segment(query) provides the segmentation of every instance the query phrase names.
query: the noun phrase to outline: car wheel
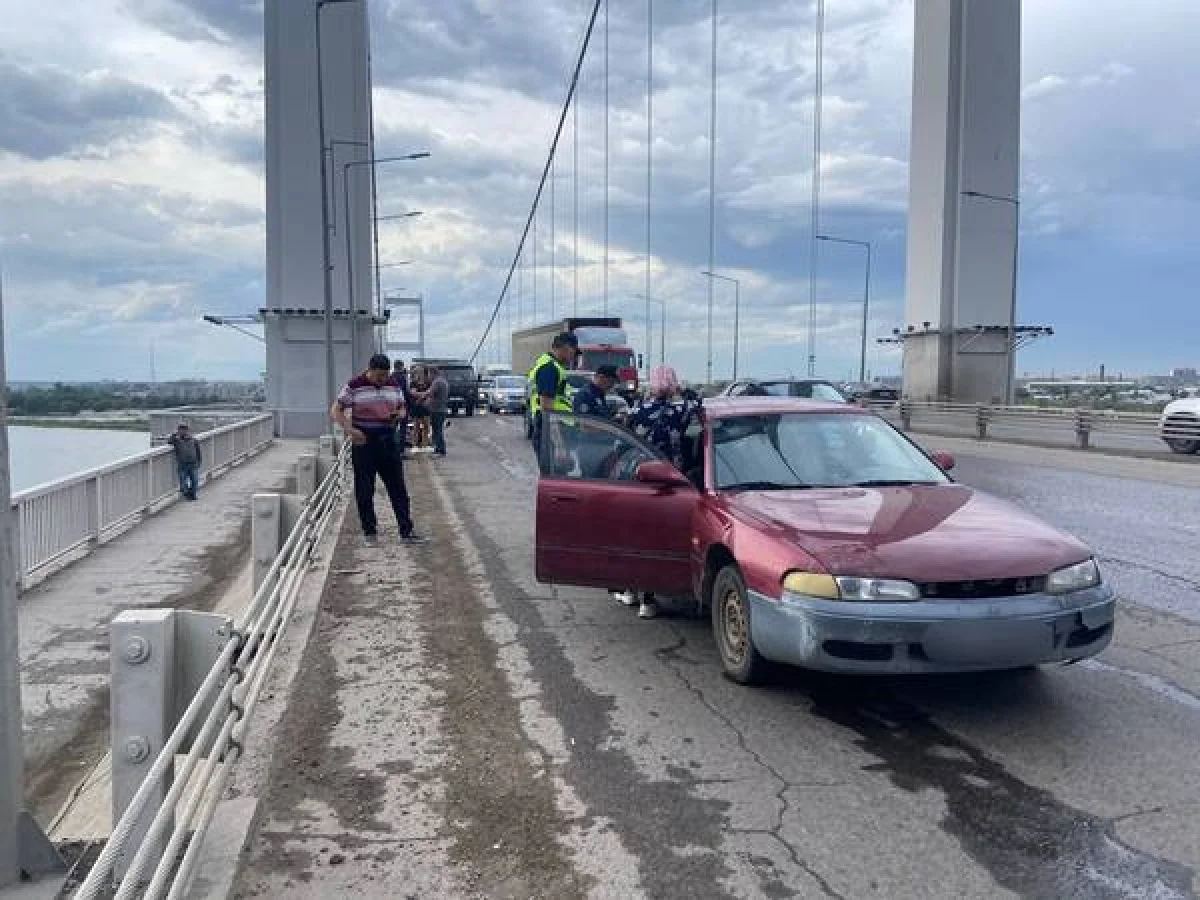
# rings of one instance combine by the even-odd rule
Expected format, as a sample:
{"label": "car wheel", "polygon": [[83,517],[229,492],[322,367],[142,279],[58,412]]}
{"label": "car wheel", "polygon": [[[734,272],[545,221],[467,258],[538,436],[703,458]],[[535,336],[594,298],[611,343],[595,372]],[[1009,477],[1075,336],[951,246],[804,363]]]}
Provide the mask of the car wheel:
{"label": "car wheel", "polygon": [[762,680],[766,674],[768,663],[754,647],[750,627],[750,609],[744,580],[736,565],[730,564],[721,569],[713,581],[711,603],[714,634],[724,673],[731,679],[741,684],[752,684]]}
{"label": "car wheel", "polygon": [[1200,440],[1173,438],[1165,441],[1169,447],[1174,453],[1186,455],[1195,454],[1200,451]]}

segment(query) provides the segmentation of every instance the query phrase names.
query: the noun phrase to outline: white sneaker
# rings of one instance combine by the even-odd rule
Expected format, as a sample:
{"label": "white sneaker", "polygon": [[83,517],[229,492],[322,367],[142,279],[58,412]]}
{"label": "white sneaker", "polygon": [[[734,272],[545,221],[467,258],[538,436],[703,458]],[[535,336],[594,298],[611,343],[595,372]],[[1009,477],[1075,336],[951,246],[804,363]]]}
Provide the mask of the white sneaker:
{"label": "white sneaker", "polygon": [[657,617],[658,613],[658,607],[656,602],[652,600],[650,601],[643,601],[640,605],[638,616],[643,619],[651,619]]}
{"label": "white sneaker", "polygon": [[625,606],[630,607],[636,605],[638,601],[636,594],[630,591],[610,591],[610,595],[618,602]]}

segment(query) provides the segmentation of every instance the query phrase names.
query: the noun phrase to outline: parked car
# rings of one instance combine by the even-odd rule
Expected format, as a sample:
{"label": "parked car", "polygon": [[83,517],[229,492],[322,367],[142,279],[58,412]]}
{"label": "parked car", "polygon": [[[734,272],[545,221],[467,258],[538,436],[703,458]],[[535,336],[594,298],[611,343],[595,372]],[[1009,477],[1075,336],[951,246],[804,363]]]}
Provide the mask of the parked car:
{"label": "parked car", "polygon": [[524,412],[527,404],[526,396],[528,388],[527,379],[521,376],[508,375],[496,376],[487,398],[487,406],[489,411],[493,413],[511,413]]}
{"label": "parked car", "polygon": [[768,396],[802,398],[839,403],[845,403],[849,400],[836,385],[824,379],[800,379],[788,378],[771,380],[745,379],[732,382],[723,389],[719,395],[729,397],[750,396]]}
{"label": "parked car", "polygon": [[1195,454],[1200,451],[1200,398],[1189,397],[1173,401],[1164,408],[1159,425],[1159,435],[1173,452],[1181,454]]}
{"label": "parked car", "polygon": [[449,389],[448,404],[450,415],[462,413],[473,417],[479,405],[480,386],[477,372],[470,363],[460,360],[413,359],[413,366],[424,365],[435,365],[448,382]]}
{"label": "parked car", "polygon": [[952,457],[926,453],[882,418],[858,406],[779,398],[725,398],[706,401],[699,468],[684,474],[620,427],[592,419],[551,414],[545,426],[553,431],[541,464],[536,517],[536,576],[540,582],[689,595],[710,608],[721,665],[734,681],[755,682],[772,662],[842,673],[925,673],[1020,668],[1092,657],[1110,644],[1114,626],[1114,596],[1088,546],[1018,508],[951,479]]}
{"label": "parked car", "polygon": [[875,408],[892,408],[901,401],[901,394],[898,389],[881,385],[871,385],[856,385],[842,391],[848,401]]}

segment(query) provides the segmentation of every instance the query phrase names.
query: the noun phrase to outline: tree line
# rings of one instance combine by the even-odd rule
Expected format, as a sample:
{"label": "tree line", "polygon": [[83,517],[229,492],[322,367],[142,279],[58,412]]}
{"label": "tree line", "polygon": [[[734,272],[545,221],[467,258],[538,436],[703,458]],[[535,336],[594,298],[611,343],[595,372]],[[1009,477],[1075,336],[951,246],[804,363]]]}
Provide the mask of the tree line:
{"label": "tree line", "polygon": [[96,385],[55,384],[51,387],[8,387],[7,392],[7,407],[10,416],[76,415],[85,411],[104,412],[123,410],[148,410],[174,407],[184,402],[189,404],[218,403],[221,399],[218,394],[190,396],[184,401],[175,391],[158,393],[153,390],[134,393],[124,390]]}

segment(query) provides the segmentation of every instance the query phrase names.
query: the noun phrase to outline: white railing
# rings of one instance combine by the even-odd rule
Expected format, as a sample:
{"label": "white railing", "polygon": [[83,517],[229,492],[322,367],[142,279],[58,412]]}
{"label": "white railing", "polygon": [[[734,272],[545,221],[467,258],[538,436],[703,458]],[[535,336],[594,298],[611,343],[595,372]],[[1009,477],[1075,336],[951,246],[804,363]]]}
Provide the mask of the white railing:
{"label": "white railing", "polygon": [[[173,449],[162,447],[15,494],[12,500],[18,527],[19,581],[22,590],[90,546],[102,543],[130,527],[142,516],[152,512],[179,496],[179,482]],[[266,447],[274,438],[273,417],[263,415],[197,435],[202,451],[201,481],[210,480]]]}
{"label": "white railing", "polygon": [[[90,900],[110,894],[113,874],[122,855],[133,858],[116,888],[115,898],[183,898],[196,865],[206,836],[234,768],[244,752],[243,744],[254,710],[277,649],[288,626],[315,546],[322,540],[342,500],[350,442],[344,442],[335,463],[300,512],[299,517],[246,608],[238,616],[229,639],[180,718],[76,894],[74,900]],[[152,800],[169,783],[168,790],[142,839],[132,840],[144,815],[153,813]],[[175,758],[192,733],[190,749],[183,760]]]}
{"label": "white railing", "polygon": [[1160,427],[1160,415],[1081,408],[1076,409],[902,401],[896,404],[872,406],[878,413],[906,430],[992,440],[1025,442],[1076,447],[1080,449],[1103,449],[1137,452],[1164,452],[1168,449],[1163,439],[1200,440],[1200,421],[1169,421],[1165,427]]}

